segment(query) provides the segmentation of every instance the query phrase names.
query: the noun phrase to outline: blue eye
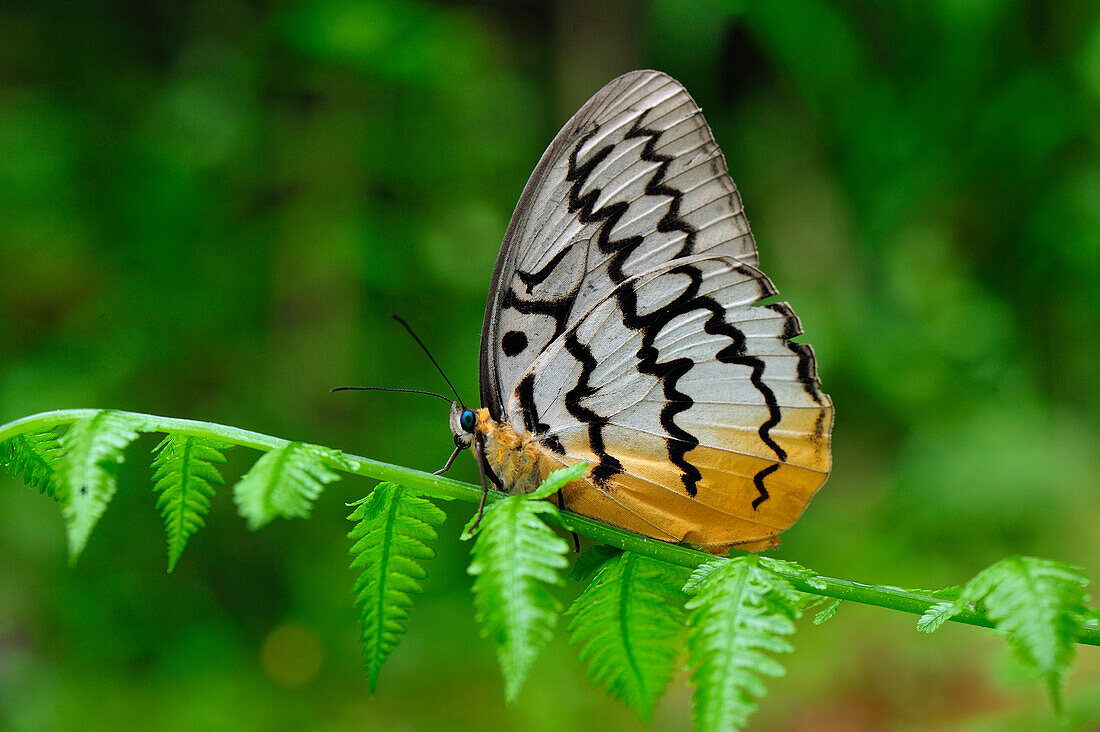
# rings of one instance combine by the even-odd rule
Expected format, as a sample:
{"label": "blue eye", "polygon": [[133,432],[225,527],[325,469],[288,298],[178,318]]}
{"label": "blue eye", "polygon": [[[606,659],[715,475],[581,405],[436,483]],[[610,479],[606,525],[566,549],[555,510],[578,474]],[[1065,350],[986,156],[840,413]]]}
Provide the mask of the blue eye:
{"label": "blue eye", "polygon": [[476,420],[474,412],[470,410],[465,410],[460,417],[460,424],[463,429],[468,432],[473,432],[476,423]]}

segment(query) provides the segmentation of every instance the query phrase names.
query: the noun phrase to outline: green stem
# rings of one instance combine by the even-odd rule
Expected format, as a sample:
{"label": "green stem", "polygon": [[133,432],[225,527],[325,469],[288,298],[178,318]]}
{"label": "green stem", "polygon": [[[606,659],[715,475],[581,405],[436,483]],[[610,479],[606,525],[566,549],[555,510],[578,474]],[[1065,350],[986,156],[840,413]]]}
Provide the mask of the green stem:
{"label": "green stem", "polygon": [[[817,575],[810,579],[797,574],[779,572],[796,588],[808,593],[920,615],[942,598],[889,586],[873,585]],[[632,533],[574,513],[561,511],[556,522],[560,527],[608,545],[683,567],[694,568],[713,559],[714,555],[685,546],[671,544]],[[344,453],[348,465],[332,464],[333,468],[381,481],[392,481],[434,498],[449,500],[480,501],[481,487],[437,475]],[[224,441],[264,451],[286,446],[287,440],[247,430],[204,422],[128,412],[118,412],[141,422],[143,431],[176,433]],[[0,426],[0,442],[23,433],[37,431],[91,417],[101,410],[80,409],[50,411],[29,416]],[[1100,626],[1080,624],[1078,628],[1077,642],[1100,646]],[[950,619],[955,622],[990,628],[993,623],[982,614],[969,610]],[[501,500],[506,495],[491,489],[487,501]]]}

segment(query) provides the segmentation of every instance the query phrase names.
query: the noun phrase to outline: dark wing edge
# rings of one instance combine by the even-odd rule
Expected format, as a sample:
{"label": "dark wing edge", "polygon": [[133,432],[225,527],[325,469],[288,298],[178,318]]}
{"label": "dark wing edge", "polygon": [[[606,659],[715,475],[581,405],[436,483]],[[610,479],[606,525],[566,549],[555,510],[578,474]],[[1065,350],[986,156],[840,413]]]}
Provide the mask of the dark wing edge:
{"label": "dark wing edge", "polygon": [[671,78],[661,72],[650,70],[637,70],[622,75],[609,82],[591,97],[564,125],[543,154],[524,187],[505,233],[492,276],[482,328],[479,383],[482,406],[486,407],[493,418],[499,421],[502,417],[503,395],[501,394],[496,366],[494,333],[496,324],[495,315],[499,312],[500,286],[505,270],[514,259],[514,248],[517,228],[532,200],[548,168],[581,127],[586,123],[594,110],[610,97],[633,85],[635,81],[650,78],[654,75]]}

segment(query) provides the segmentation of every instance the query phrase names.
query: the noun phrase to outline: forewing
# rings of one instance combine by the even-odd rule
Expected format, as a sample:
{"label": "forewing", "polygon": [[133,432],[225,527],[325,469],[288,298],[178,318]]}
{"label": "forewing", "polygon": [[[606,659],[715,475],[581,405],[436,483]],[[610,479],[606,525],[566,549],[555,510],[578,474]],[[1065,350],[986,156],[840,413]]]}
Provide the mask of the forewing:
{"label": "forewing", "polygon": [[656,71],[636,71],[615,79],[594,95],[560,131],[530,177],[505,235],[488,298],[482,336],[481,389],[483,403],[496,420],[506,416],[503,407],[537,356],[626,279],[680,259],[708,252],[756,265],[756,250],[737,190],[728,174],[725,161],[697,105],[678,82]]}

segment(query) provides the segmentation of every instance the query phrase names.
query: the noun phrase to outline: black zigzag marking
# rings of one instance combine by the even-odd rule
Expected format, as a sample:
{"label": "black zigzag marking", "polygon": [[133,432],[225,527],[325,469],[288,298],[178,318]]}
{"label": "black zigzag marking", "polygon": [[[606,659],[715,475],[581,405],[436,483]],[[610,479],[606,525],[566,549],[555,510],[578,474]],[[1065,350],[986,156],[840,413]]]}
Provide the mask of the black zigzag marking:
{"label": "black zigzag marking", "polygon": [[[549,425],[540,421],[533,394],[534,390],[534,374],[529,373],[523,377],[515,389],[520,403],[525,428],[534,435],[538,436],[550,429]],[[544,435],[539,438],[541,442],[554,452],[560,455],[564,455],[565,451],[557,435]]]}
{"label": "black zigzag marking", "polygon": [[796,373],[798,381],[817,405],[823,405],[818,385],[819,381],[816,371],[816,363],[813,350],[808,344],[795,343],[790,340],[802,333],[799,320],[787,303],[774,303],[764,306],[785,318],[783,332],[780,336],[785,346],[798,356],[798,360]]}
{"label": "black zigzag marking", "polygon": [[578,340],[575,326],[565,337],[565,349],[582,365],[582,372],[576,385],[566,393],[565,402],[567,410],[580,421],[588,425],[590,447],[599,459],[597,464],[589,473],[596,486],[605,487],[610,478],[622,472],[623,468],[620,461],[606,452],[602,432],[609,419],[599,415],[581,404],[582,400],[595,393],[596,389],[589,384],[589,379],[598,364],[587,345]]}
{"label": "black zigzag marking", "polygon": [[525,315],[536,314],[550,316],[555,322],[555,330],[550,342],[564,332],[571,302],[568,298],[546,301],[521,299],[510,286],[501,302],[501,309],[512,308]]}
{"label": "black zigzag marking", "polygon": [[532,273],[523,272],[517,269],[515,273],[520,279],[526,287],[527,294],[531,294],[533,288],[541,284],[550,277],[565,257],[571,250],[575,244],[571,243],[551,259],[542,269]]}
{"label": "black zigzag marking", "polygon": [[754,484],[760,494],[752,502],[752,506],[754,510],[758,508],[760,504],[769,499],[770,496],[764,484],[764,478],[770,475],[779,469],[779,464],[775,463],[764,468],[755,475],[753,479]]}

